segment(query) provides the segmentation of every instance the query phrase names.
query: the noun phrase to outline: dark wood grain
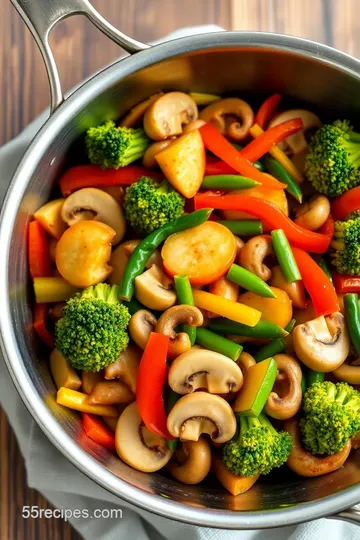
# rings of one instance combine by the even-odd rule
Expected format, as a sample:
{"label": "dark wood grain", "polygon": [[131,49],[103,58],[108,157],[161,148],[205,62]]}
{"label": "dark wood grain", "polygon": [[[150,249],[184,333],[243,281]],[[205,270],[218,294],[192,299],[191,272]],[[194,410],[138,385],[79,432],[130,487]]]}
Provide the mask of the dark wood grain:
{"label": "dark wood grain", "polygon": [[[360,55],[360,20],[358,16],[359,0],[269,0],[121,0],[92,0],[95,7],[116,26],[133,37],[143,41],[155,39],[182,26],[215,23],[227,29],[242,30],[257,30],[286,33],[324,42],[354,55]],[[48,91],[47,80],[41,57],[29,33],[8,0],[0,0],[0,72],[1,76],[0,97],[0,145],[14,137],[48,105]],[[33,490],[27,489],[24,465],[13,434],[8,424],[4,413],[0,411],[0,540],[74,540],[80,538],[69,525],[58,520],[22,520],[21,509],[23,505],[37,505],[41,508],[50,508],[47,502]],[[85,77],[118,57],[120,48],[111,43],[84,18],[78,16],[60,23],[52,33],[51,42],[59,68],[64,90],[68,90]]]}

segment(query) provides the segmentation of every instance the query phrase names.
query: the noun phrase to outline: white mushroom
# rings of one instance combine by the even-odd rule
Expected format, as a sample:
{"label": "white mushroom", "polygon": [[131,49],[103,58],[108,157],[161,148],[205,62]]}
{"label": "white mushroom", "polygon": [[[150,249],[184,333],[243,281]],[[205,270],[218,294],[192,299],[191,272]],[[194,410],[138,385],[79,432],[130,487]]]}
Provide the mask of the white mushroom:
{"label": "white mushroom", "polygon": [[304,128],[296,133],[286,138],[284,142],[279,144],[280,147],[290,148],[292,156],[306,151],[308,144],[306,137],[306,132],[311,129],[319,128],[321,124],[319,117],[310,111],[302,109],[290,109],[292,110],[285,111],[276,116],[269,124],[269,128],[273,127],[283,122],[297,118],[302,118]]}
{"label": "white mushroom", "polygon": [[175,437],[180,437],[181,440],[197,441],[202,433],[210,435],[211,439],[219,443],[223,443],[228,441],[234,436],[236,429],[236,420],[233,412],[229,404],[222,398],[216,395],[198,391],[184,396],[179,399],[168,415],[167,423],[167,427],[170,433]]}
{"label": "white mushroom", "polygon": [[167,445],[166,439],[155,434],[148,430],[144,425],[142,421],[135,402],[132,402],[122,413],[118,421],[115,434],[115,439],[116,449],[119,456],[125,463],[137,470],[145,472],[153,472],[158,470],[165,466],[170,459],[172,454]]}
{"label": "white mushroom", "polygon": [[111,241],[114,246],[121,241],[125,234],[126,226],[125,220],[122,209],[118,203],[111,195],[100,189],[94,188],[85,188],[74,192],[65,201],[62,207],[61,218],[70,226],[85,220],[95,220],[106,224],[112,228],[116,233],[115,238]]}
{"label": "white mushroom", "polygon": [[346,359],[350,351],[350,342],[343,315],[338,311],[326,317],[323,316],[299,325],[293,331],[293,344],[297,357],[307,366],[315,371],[326,372],[330,372],[336,370]]}
{"label": "white mushroom", "polygon": [[178,394],[187,394],[193,392],[198,389],[202,389],[206,388],[210,393],[217,394],[223,394],[231,392],[236,392],[241,388],[243,381],[242,371],[236,362],[225,356],[216,352],[204,349],[191,349],[177,357],[171,365],[169,371],[168,378],[168,382],[171,388]]}
{"label": "white mushroom", "polygon": [[127,385],[134,394],[136,390],[136,382],[138,370],[142,354],[142,351],[135,345],[131,343],[124,351],[120,353],[116,361],[105,367],[104,374],[106,380],[110,380],[117,379]]}
{"label": "white mushroom", "polygon": [[152,140],[159,141],[182,133],[182,126],[198,118],[198,109],[194,100],[187,94],[180,92],[170,92],[165,94],[152,103],[146,111],[143,120],[145,132]]}
{"label": "white mushroom", "polygon": [[174,305],[176,302],[177,297],[174,291],[172,281],[161,268],[153,264],[147,271],[136,277],[135,282],[135,295],[139,302],[150,309],[163,311]]}

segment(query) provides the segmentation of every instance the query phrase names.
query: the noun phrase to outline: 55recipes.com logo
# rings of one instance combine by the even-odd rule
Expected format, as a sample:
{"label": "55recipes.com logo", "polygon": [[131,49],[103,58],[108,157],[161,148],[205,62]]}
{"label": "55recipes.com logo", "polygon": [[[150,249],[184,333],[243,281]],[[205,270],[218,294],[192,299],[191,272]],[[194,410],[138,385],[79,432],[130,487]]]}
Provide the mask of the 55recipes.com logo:
{"label": "55recipes.com logo", "polygon": [[122,519],[122,510],[118,508],[102,509],[95,509],[94,511],[90,511],[87,509],[71,509],[62,507],[53,509],[48,509],[40,508],[37,506],[22,506],[22,517],[25,519],[39,519],[44,518],[49,519],[53,518],[67,521],[72,518],[77,519],[81,518],[86,519]]}

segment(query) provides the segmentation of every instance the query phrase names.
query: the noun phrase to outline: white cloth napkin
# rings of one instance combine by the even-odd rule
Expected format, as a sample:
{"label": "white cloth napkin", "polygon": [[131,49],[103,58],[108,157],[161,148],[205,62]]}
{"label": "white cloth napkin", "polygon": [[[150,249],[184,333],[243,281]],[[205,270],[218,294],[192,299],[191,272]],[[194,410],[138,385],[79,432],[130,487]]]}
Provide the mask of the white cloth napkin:
{"label": "white cloth napkin", "polygon": [[[322,519],[297,526],[291,526],[263,531],[230,531],[201,528],[172,521],[149,513],[133,506],[111,494],[93,482],[78,470],[53,446],[33,420],[24,406],[13,385],[2,358],[0,358],[0,402],[7,414],[10,423],[15,433],[26,464],[28,486],[37,490],[58,509],[87,509],[90,516],[95,509],[123,508],[122,519],[95,519],[73,518],[69,520],[76,530],[87,540],[162,540],[166,539],[177,540],[261,540],[321,540],[327,538],[334,540],[357,540],[360,535],[360,529],[354,525],[339,521],[333,521]],[[49,113],[45,111],[16,138],[0,149],[0,203],[2,202],[6,189],[16,167],[35,134],[47,119]],[[173,39],[180,36],[223,30],[215,25],[180,29],[164,39]]]}

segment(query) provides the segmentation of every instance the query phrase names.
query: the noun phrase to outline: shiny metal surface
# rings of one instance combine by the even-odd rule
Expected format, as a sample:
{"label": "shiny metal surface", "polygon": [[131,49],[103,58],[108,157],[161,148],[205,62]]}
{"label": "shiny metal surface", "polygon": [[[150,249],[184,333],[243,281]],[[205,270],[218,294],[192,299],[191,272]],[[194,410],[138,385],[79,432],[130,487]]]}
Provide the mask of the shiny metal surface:
{"label": "shiny metal surface", "polygon": [[82,144],[81,136],[89,126],[121,116],[127,109],[158,90],[171,89],[229,93],[234,94],[282,92],[295,100],[301,100],[325,115],[350,115],[360,118],[360,64],[357,60],[322,45],[287,36],[257,33],[229,33],[225,32],[184,38],[159,45],[126,58],[104,70],[71,95],[56,111],[35,138],[15,174],[2,211],[0,233],[0,296],[2,303],[0,322],[2,349],[15,385],[32,415],[53,443],[82,471],[111,492],[145,509],[172,519],[211,527],[241,529],[272,527],[301,522],[340,512],[339,518],[347,519],[350,511],[342,512],[360,501],[360,452],[354,452],[342,469],[324,477],[304,480],[286,470],[256,484],[249,492],[234,498],[213,482],[199,487],[181,485],[162,473],[146,474],[130,469],[119,460],[84,436],[77,416],[55,403],[55,388],[48,371],[48,359],[31,330],[31,300],[28,285],[25,227],[33,212],[48,199],[53,185],[66,163],[70,163]]}

